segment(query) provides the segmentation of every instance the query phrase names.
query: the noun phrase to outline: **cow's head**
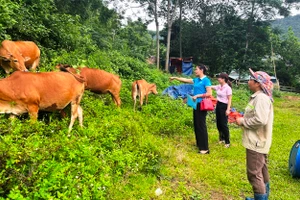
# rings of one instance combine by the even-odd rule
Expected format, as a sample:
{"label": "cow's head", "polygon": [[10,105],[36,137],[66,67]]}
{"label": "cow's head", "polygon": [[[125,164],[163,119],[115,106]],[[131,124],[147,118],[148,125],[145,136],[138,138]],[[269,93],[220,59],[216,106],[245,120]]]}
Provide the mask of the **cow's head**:
{"label": "cow's head", "polygon": [[29,60],[31,58],[25,57],[25,58],[20,55],[17,55],[15,56],[9,53],[6,56],[0,55],[1,65],[8,74],[12,68],[15,71],[28,71],[26,67],[25,66],[25,62]]}
{"label": "cow's head", "polygon": [[149,91],[153,93],[154,94],[158,94],[156,84],[151,84],[150,89]]}

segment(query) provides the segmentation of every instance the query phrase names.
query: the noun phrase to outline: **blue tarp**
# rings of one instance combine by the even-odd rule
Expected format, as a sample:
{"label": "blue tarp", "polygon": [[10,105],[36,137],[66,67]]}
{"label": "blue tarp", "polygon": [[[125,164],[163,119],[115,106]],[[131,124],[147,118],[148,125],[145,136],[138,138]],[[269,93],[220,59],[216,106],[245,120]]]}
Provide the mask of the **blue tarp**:
{"label": "blue tarp", "polygon": [[182,62],[182,73],[189,76],[192,75],[193,71],[193,69],[192,62]]}
{"label": "blue tarp", "polygon": [[164,90],[162,94],[164,95],[168,95],[173,98],[176,99],[180,97],[181,98],[186,98],[187,96],[187,94],[192,95],[193,95],[193,84],[182,84],[180,85],[174,85],[169,87]]}

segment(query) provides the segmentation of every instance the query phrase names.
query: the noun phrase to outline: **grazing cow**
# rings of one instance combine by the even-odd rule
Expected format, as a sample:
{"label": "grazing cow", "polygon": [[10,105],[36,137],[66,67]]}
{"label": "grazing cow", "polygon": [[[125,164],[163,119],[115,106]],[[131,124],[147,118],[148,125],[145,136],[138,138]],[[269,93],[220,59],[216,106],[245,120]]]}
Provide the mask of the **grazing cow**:
{"label": "grazing cow", "polygon": [[78,76],[76,77],[70,73],[60,72],[47,72],[39,73],[16,71],[6,78],[0,80],[0,113],[11,113],[15,115],[19,115],[25,113],[29,113],[30,118],[33,120],[37,119],[39,110],[46,111],[50,111],[61,110],[71,103],[71,121],[69,125],[69,132],[70,132],[76,118],[79,117],[80,126],[82,126],[82,110],[79,105],[84,91],[84,79]]}
{"label": "grazing cow", "polygon": [[109,73],[103,70],[98,69],[94,69],[86,67],[77,67],[76,69],[69,65],[58,64],[56,67],[63,71],[66,69],[74,73],[79,72],[81,76],[85,78],[86,82],[86,84],[85,89],[95,93],[100,94],[110,93],[115,104],[119,107],[120,107],[121,103],[120,96],[119,96],[121,88],[122,83],[119,77],[119,76]]}
{"label": "grazing cow", "polygon": [[5,40],[1,42],[0,51],[0,64],[7,74],[9,74],[11,70],[16,71],[28,71],[28,69],[35,70],[39,63],[40,59],[40,50],[37,45],[33,42],[29,41],[15,41]]}
{"label": "grazing cow", "polygon": [[134,109],[135,111],[136,103],[136,97],[139,96],[140,102],[140,109],[142,109],[142,108],[144,97],[146,97],[146,105],[148,102],[148,95],[151,93],[156,94],[158,93],[155,84],[151,84],[147,83],[143,78],[142,80],[138,80],[133,82],[132,87],[132,98],[134,102]]}

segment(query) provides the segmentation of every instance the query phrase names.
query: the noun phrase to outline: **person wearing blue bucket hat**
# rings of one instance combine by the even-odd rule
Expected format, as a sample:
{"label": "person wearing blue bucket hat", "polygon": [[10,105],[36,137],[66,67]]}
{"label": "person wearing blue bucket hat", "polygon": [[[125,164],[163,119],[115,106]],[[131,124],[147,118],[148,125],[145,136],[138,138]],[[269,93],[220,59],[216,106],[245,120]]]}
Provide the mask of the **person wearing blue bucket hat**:
{"label": "person wearing blue bucket hat", "polygon": [[267,166],[267,158],[271,145],[274,114],[273,109],[273,100],[272,93],[273,85],[269,75],[265,72],[261,71],[253,72],[250,68],[249,70],[251,74],[248,84],[249,88],[253,93],[247,106],[243,117],[237,119],[237,124],[243,128],[242,144],[246,149],[246,158],[247,176],[254,193],[254,198],[246,197],[246,200],[268,200],[270,190],[269,179],[270,179]]}

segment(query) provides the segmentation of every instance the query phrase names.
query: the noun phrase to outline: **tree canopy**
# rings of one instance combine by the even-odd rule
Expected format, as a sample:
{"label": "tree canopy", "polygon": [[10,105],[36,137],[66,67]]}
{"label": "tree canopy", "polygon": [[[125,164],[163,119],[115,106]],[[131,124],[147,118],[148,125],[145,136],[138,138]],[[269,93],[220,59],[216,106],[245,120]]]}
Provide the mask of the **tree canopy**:
{"label": "tree canopy", "polygon": [[[91,53],[99,50],[104,51],[116,51],[122,54],[139,60],[143,60],[152,55],[161,55],[163,61],[165,53],[169,51],[166,57],[188,57],[192,56],[195,64],[204,63],[210,67],[210,74],[218,73],[222,71],[228,73],[233,69],[245,71],[250,67],[267,71],[273,74],[272,68],[263,60],[271,55],[271,42],[277,36],[277,42],[274,46],[274,51],[281,59],[277,59],[279,75],[287,68],[292,70],[294,80],[286,83],[292,85],[297,83],[300,72],[299,67],[300,63],[297,59],[299,42],[295,42],[296,38],[292,34],[292,28],[285,36],[281,36],[277,28],[270,28],[272,20],[279,15],[288,16],[291,6],[296,6],[299,1],[283,1],[279,0],[273,1],[254,1],[235,0],[226,2],[214,0],[178,1],[169,1],[170,10],[165,9],[165,5],[168,5],[168,1],[164,0],[143,1],[139,0],[133,0],[129,2],[140,3],[150,20],[146,22],[140,19],[135,21],[131,20],[123,24],[124,14],[116,12],[119,9],[109,9],[107,3],[102,0],[18,0],[12,1],[0,0],[0,39],[29,40],[36,42],[42,50],[42,63],[54,60],[56,55],[61,55],[67,52],[81,52],[77,58],[77,62],[86,57]],[[152,20],[165,19],[171,9],[172,23],[165,24],[162,31],[154,33],[147,30],[147,24]],[[167,44],[169,29],[170,31],[170,50]],[[154,38],[165,38],[161,41],[162,47]],[[114,2],[125,2],[115,0]]]}

